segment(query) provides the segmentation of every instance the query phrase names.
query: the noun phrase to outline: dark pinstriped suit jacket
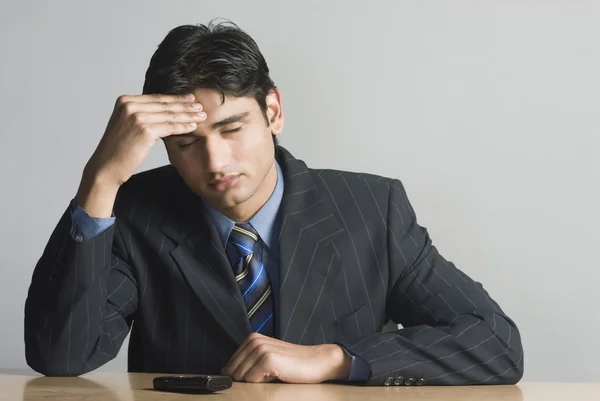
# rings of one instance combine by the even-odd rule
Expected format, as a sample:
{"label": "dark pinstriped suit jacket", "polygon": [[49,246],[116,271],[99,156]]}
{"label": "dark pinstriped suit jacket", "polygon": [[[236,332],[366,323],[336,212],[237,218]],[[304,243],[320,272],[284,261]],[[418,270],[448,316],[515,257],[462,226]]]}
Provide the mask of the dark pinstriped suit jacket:
{"label": "dark pinstriped suit jacket", "polygon": [[[483,288],[440,255],[423,227],[419,226],[402,184],[397,180],[364,174],[310,169],[280,146],[276,155],[284,174],[285,190],[281,208],[280,255],[280,299],[276,338],[299,344],[341,343],[368,363],[372,371],[367,385],[412,384],[451,385],[516,383],[523,375],[523,352],[518,328]],[[34,272],[25,308],[25,339],[27,364],[45,375],[79,375],[99,367],[116,356],[130,328],[128,371],[188,373],[218,373],[251,330],[241,296],[214,224],[201,207],[200,199],[189,190],[173,167],[168,166],[136,174],[120,189],[114,211],[117,222],[100,236],[79,243],[70,236],[72,222],[68,208],[57,225]],[[389,319],[405,327],[399,331],[380,332]]]}

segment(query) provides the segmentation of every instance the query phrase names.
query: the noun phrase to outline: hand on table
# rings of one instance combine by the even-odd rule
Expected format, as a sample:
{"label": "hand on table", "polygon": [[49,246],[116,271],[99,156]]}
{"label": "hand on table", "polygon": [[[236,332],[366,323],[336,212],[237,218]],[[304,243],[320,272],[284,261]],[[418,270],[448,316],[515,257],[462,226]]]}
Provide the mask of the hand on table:
{"label": "hand on table", "polygon": [[256,333],[251,333],[239,347],[222,370],[222,374],[230,376],[236,381],[257,382],[265,382],[277,380],[292,383],[318,383],[326,381],[343,379],[348,376],[351,365],[351,359],[340,346],[333,344],[326,344],[310,346],[292,344]]}

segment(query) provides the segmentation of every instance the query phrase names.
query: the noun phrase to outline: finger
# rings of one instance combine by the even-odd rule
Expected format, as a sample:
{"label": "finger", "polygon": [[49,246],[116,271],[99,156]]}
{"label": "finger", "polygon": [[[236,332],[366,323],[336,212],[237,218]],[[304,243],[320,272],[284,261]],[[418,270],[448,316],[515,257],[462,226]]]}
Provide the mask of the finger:
{"label": "finger", "polygon": [[281,351],[288,350],[292,351],[297,349],[298,345],[290,343],[257,333],[252,333],[247,337],[230,358],[228,363],[226,364],[225,368],[237,366],[244,355],[252,351],[252,349],[261,344],[267,344],[275,346]]}
{"label": "finger", "polygon": [[[239,352],[235,355],[230,358],[229,362],[224,366],[222,370],[222,374],[234,377],[235,373],[239,370],[241,364],[244,363],[253,350],[246,345],[243,350]],[[242,348],[241,345],[238,350]]]}
{"label": "finger", "polygon": [[259,361],[252,366],[243,376],[243,380],[250,383],[270,382],[277,379],[279,375],[278,369],[275,365],[275,356],[272,354],[266,354],[261,357]]}
{"label": "finger", "polygon": [[238,357],[241,353],[245,351],[245,350],[248,346],[251,340],[251,336],[248,336],[236,350],[232,356],[230,358],[226,366],[232,366],[234,361],[238,359]]}
{"label": "finger", "polygon": [[191,94],[171,95],[159,94],[153,94],[149,95],[124,95],[120,96],[117,100],[118,103],[126,103],[130,102],[141,103],[190,103],[195,100],[195,96]]}
{"label": "finger", "polygon": [[[253,350],[253,351],[246,355],[245,359],[240,362],[236,369],[233,370],[230,375],[233,378],[237,381],[241,381],[245,380],[246,373],[256,365],[260,363],[269,353],[273,351],[272,347],[265,344],[261,344]],[[256,372],[255,375],[260,373]]]}
{"label": "finger", "polygon": [[135,119],[141,123],[151,124],[155,124],[169,122],[189,123],[196,122],[196,123],[205,121],[207,116],[205,112],[171,112],[151,113],[147,113],[135,113]]}
{"label": "finger", "polygon": [[148,129],[154,134],[160,138],[164,138],[173,135],[179,135],[189,133],[193,131],[197,128],[197,123],[188,123],[168,122],[164,122],[166,123],[150,124]]}
{"label": "finger", "polygon": [[[245,357],[246,354],[250,352],[263,341],[269,338],[258,333],[251,333],[243,342],[237,349],[234,353],[230,358],[228,363],[226,364],[225,368],[236,368],[239,364]],[[251,347],[251,350],[246,348]]]}
{"label": "finger", "polygon": [[128,102],[123,106],[125,111],[129,113],[149,113],[172,112],[199,112],[203,110],[203,104],[191,102],[154,102],[146,103]]}

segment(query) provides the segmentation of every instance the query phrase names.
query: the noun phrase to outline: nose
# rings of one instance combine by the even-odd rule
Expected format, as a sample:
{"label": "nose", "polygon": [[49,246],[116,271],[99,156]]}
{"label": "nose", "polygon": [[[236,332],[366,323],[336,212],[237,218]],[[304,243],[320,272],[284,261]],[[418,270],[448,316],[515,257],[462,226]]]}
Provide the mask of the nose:
{"label": "nose", "polygon": [[205,153],[203,158],[205,163],[205,167],[208,172],[215,174],[220,172],[229,164],[230,152],[227,141],[217,135],[213,136],[206,137],[205,148]]}

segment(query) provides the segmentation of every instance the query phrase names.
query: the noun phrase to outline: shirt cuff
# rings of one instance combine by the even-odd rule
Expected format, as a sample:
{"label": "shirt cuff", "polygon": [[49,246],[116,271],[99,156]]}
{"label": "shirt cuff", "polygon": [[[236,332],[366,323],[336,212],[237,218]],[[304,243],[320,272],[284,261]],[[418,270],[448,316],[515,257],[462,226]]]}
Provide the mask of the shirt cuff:
{"label": "shirt cuff", "polygon": [[346,354],[350,356],[352,360],[351,364],[351,368],[348,376],[345,381],[355,382],[356,381],[365,381],[369,379],[371,373],[371,369],[368,363],[358,356],[352,352],[348,350],[340,343],[335,343],[343,349]]}
{"label": "shirt cuff", "polygon": [[79,241],[92,239],[103,233],[106,230],[113,225],[116,219],[115,217],[105,218],[97,218],[89,216],[87,212],[76,203],[75,199],[73,199],[70,206],[71,210],[72,225],[71,230],[71,234],[74,239],[78,239]]}

